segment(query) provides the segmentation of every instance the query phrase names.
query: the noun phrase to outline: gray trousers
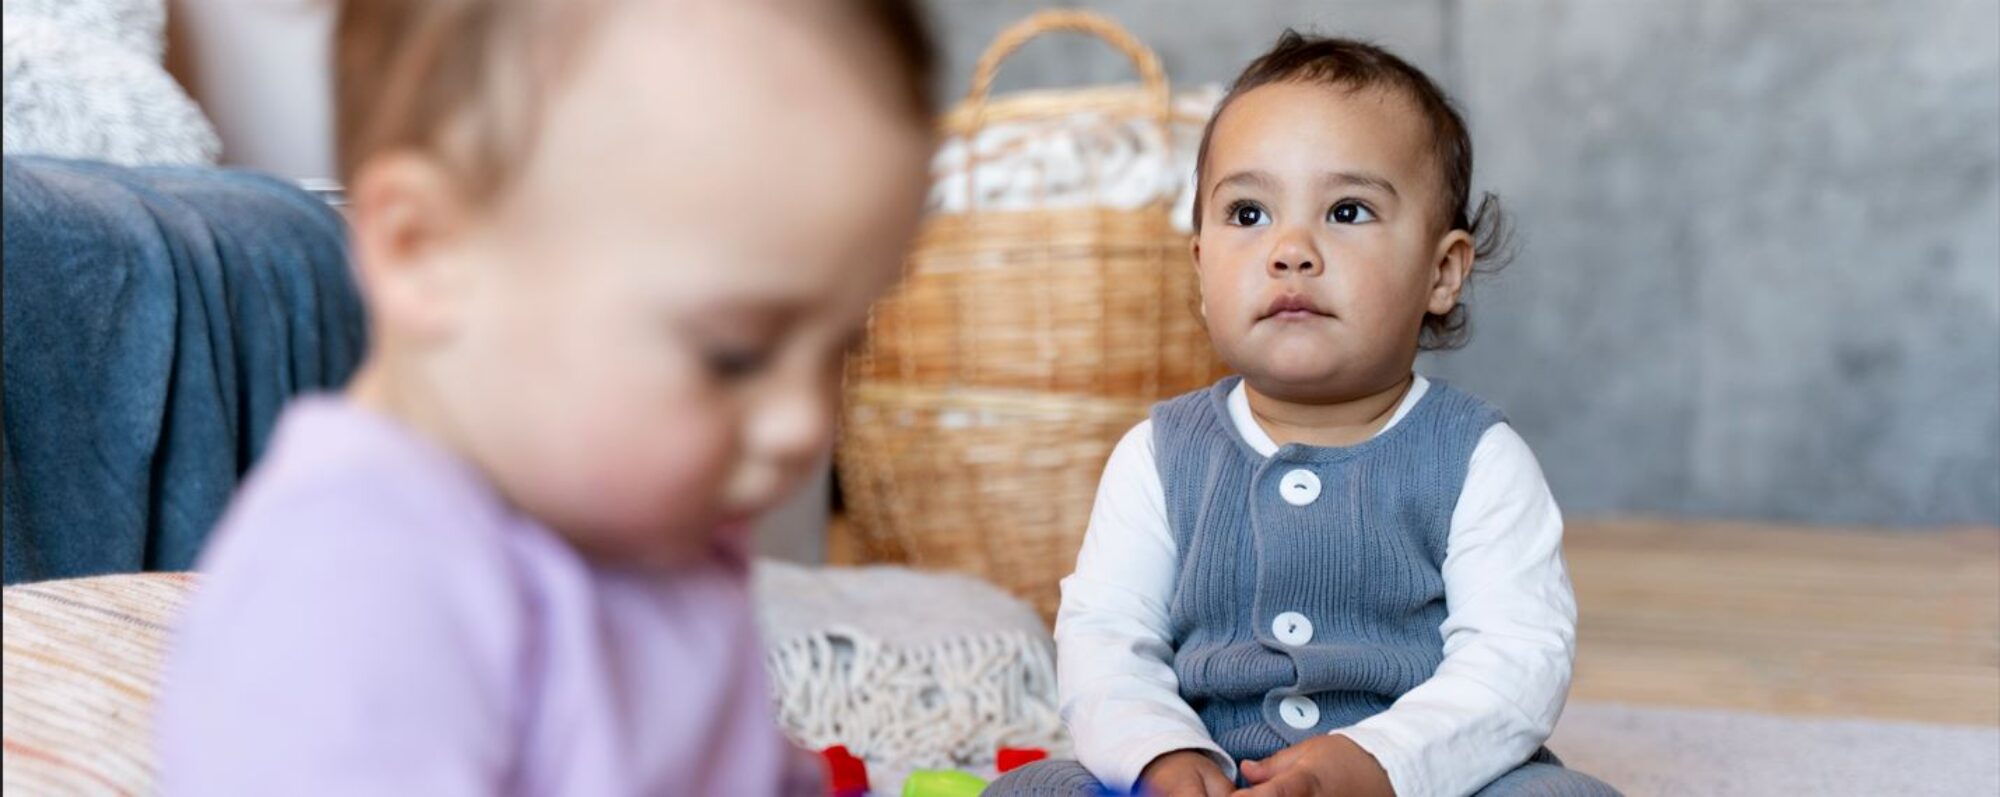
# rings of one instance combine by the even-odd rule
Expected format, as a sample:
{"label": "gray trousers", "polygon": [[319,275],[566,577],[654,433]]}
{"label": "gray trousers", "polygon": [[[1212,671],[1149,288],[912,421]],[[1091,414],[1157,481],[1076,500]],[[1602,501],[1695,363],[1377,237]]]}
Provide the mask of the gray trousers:
{"label": "gray trousers", "polygon": [[[1544,748],[1527,762],[1501,776],[1477,792],[1475,797],[1619,797],[1618,791],[1592,776],[1564,768],[1553,754]],[[984,797],[1099,797],[1112,793],[1075,761],[1044,760],[1010,771],[989,785],[983,793]]]}

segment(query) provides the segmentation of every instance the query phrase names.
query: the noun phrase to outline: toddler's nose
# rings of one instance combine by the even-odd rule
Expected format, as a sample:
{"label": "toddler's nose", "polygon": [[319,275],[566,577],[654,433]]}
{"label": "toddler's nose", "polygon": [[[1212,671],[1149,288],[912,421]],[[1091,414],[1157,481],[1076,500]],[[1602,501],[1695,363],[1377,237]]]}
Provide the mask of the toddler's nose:
{"label": "toddler's nose", "polygon": [[836,401],[813,385],[774,387],[757,404],[746,419],[746,446],[750,455],[780,470],[802,469],[815,464],[831,440]]}
{"label": "toddler's nose", "polygon": [[1310,236],[1302,231],[1292,230],[1278,241],[1272,252],[1266,269],[1272,278],[1281,278],[1289,275],[1312,276],[1319,274],[1324,268],[1323,258],[1319,257]]}
{"label": "toddler's nose", "polygon": [[1270,262],[1269,270],[1272,276],[1276,277],[1285,275],[1289,273],[1296,273],[1302,276],[1315,275],[1323,268],[1310,257],[1293,257],[1291,258],[1275,258]]}

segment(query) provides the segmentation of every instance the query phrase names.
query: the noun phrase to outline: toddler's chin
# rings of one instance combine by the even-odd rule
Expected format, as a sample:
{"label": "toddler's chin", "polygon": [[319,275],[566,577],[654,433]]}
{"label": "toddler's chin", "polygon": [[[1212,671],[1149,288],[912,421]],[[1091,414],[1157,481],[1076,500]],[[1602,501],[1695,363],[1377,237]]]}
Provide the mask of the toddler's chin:
{"label": "toddler's chin", "polygon": [[716,526],[710,534],[711,550],[723,563],[746,570],[755,553],[754,536],[754,525],[747,519],[728,520]]}
{"label": "toddler's chin", "polygon": [[1337,393],[1339,368],[1326,363],[1291,361],[1261,364],[1239,370],[1255,389],[1267,395],[1298,400],[1310,399],[1323,394]]}
{"label": "toddler's chin", "polygon": [[600,524],[594,533],[584,533],[574,530],[566,531],[563,536],[584,556],[602,565],[656,570],[674,570],[722,561],[731,562],[746,560],[752,549],[748,524],[721,524],[710,522]]}

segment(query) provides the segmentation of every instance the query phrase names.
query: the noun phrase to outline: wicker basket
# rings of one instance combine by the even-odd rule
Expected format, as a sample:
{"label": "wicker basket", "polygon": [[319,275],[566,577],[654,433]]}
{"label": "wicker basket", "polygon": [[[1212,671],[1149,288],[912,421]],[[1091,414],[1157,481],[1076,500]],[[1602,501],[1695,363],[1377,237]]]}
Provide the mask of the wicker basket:
{"label": "wicker basket", "polygon": [[[838,456],[854,541],[863,559],[956,570],[981,576],[1029,600],[1048,621],[1058,605],[1057,582],[1072,569],[1104,461],[1119,438],[1158,400],[1212,383],[1223,373],[1197,316],[1197,290],[1184,234],[1173,229],[1164,197],[1156,206],[995,212],[940,213],[928,218],[906,265],[905,282],[873,310],[867,344],[848,364],[844,430]],[[966,100],[943,120],[944,132],[972,141],[988,121],[1048,119],[1090,110],[1116,118],[1158,120],[1164,133],[1170,120],[1169,87],[1152,52],[1101,15],[1049,10],[1003,32],[980,59]],[[1001,62],[1025,42],[1050,30],[1089,33],[1110,43],[1136,62],[1143,85],[1018,93],[988,102],[989,90]]]}

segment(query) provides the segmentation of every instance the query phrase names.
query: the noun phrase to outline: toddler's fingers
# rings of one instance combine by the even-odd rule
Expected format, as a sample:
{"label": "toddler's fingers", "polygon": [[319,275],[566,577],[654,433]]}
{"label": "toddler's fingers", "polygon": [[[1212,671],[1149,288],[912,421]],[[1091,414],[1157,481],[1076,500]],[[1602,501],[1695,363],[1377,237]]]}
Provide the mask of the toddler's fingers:
{"label": "toddler's fingers", "polygon": [[1282,775],[1276,776],[1267,782],[1234,793],[1233,797],[1315,797],[1317,781],[1309,770],[1300,768],[1292,770]]}
{"label": "toddler's fingers", "polygon": [[1253,785],[1261,784],[1281,774],[1286,769],[1269,762],[1275,761],[1275,757],[1261,761],[1245,761],[1238,765],[1246,779]]}
{"label": "toddler's fingers", "polygon": [[1309,756],[1309,750],[1308,743],[1320,740],[1315,739],[1285,747],[1263,761],[1275,772],[1280,772],[1291,769],[1293,766]]}
{"label": "toddler's fingers", "polygon": [[1245,777],[1254,784],[1265,782],[1285,773],[1293,768],[1302,756],[1299,746],[1295,745],[1283,749],[1265,759],[1242,762],[1239,766],[1244,772]]}
{"label": "toddler's fingers", "polygon": [[1203,789],[1204,797],[1228,797],[1235,789],[1235,784],[1219,770],[1207,770],[1202,773]]}
{"label": "toddler's fingers", "polygon": [[1244,778],[1254,784],[1259,784],[1267,780],[1269,776],[1260,761],[1246,759],[1239,762],[1239,768]]}

